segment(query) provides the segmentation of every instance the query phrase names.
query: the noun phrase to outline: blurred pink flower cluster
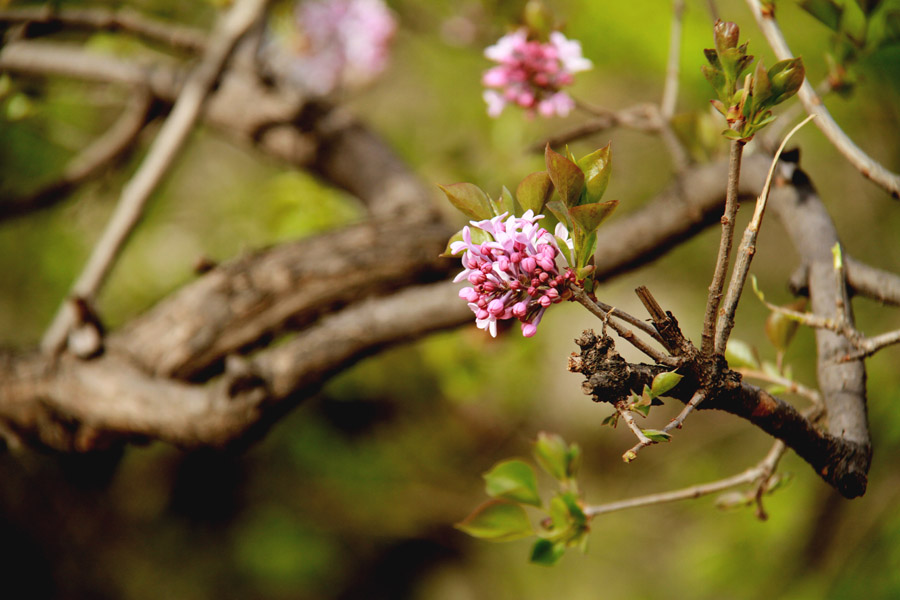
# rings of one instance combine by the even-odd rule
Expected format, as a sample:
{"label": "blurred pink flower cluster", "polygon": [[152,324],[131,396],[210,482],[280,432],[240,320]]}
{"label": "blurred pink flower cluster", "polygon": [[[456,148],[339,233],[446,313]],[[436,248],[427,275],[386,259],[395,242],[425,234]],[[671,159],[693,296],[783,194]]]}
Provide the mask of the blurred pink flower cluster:
{"label": "blurred pink flower cluster", "polygon": [[336,89],[360,87],[372,80],[386,68],[389,58],[389,47],[396,29],[396,20],[382,0],[309,0],[298,5],[295,15],[297,28],[300,34],[296,48],[299,54],[293,61],[292,70],[310,92],[322,95],[332,92]]}
{"label": "blurred pink flower cluster", "polygon": [[517,318],[521,323],[522,335],[532,337],[547,307],[564,299],[567,281],[574,281],[575,275],[558,247],[557,237],[563,240],[571,250],[572,244],[564,225],[558,225],[554,236],[537,224],[543,215],[536,216],[529,210],[521,217],[507,217],[506,213],[490,220],[472,221],[472,225],[489,234],[491,239],[480,244],[473,243],[471,230],[468,226],[463,229],[463,240],[451,243],[451,253],[455,255],[464,251],[462,262],[464,269],[453,281],[458,282],[466,280],[473,286],[462,288],[459,293],[476,316],[476,325],[496,337],[498,320]]}
{"label": "blurred pink flower cluster", "polygon": [[528,29],[522,28],[503,37],[485,50],[485,57],[500,64],[485,72],[482,79],[483,85],[488,88],[483,95],[488,107],[488,114],[493,117],[498,116],[508,104],[515,104],[525,109],[528,115],[532,116],[536,113],[546,117],[556,115],[565,116],[575,107],[574,99],[560,89],[573,83],[575,73],[593,68],[591,61],[583,57],[580,42],[567,39],[561,32],[553,31],[546,43],[528,39]]}

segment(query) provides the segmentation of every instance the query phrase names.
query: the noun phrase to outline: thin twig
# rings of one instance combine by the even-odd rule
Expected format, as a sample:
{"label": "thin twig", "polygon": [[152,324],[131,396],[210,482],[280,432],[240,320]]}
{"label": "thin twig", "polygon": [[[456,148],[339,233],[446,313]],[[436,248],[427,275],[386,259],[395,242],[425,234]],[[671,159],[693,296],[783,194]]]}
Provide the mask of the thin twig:
{"label": "thin twig", "polygon": [[[703,389],[697,390],[689,401],[674,419],[667,424],[662,430],[663,433],[668,434],[675,429],[680,429],[684,421],[689,415],[706,397],[706,393]],[[642,433],[638,437],[640,441],[622,455],[625,462],[631,462],[637,458],[637,453],[645,447],[658,443]]]}
{"label": "thin twig", "polygon": [[682,31],[684,8],[684,0],[673,0],[673,13],[670,32],[670,39],[666,76],[662,98],[660,105],[660,112],[663,119],[669,121],[674,114],[677,100]]}
{"label": "thin twig", "polygon": [[718,315],[715,333],[715,353],[724,353],[726,344],[734,324],[734,319],[749,271],[750,265],[756,250],[756,242],[766,207],[773,177],[780,156],[790,138],[804,125],[815,117],[810,115],[792,129],[784,139],[773,157],[765,184],[757,200],[753,216],[745,231],[736,257],[735,264],[722,307]]}
{"label": "thin twig", "polygon": [[[117,207],[104,232],[94,249],[83,271],[74,284],[69,295],[92,300],[106,278],[122,248],[140,219],[147,201],[173,163],[199,115],[204,100],[217,79],[238,40],[261,15],[266,5],[266,0],[239,0],[224,16],[214,30],[202,61],[191,73],[169,116],[150,147],[142,164],[123,190]],[[69,302],[64,301],[42,341],[42,348],[48,353],[57,353],[63,346],[74,316]]]}
{"label": "thin twig", "polygon": [[663,428],[663,432],[667,433],[675,429],[680,429],[688,415],[706,398],[706,391],[701,389],[694,394],[691,399],[674,419]]}
{"label": "thin twig", "polygon": [[[869,156],[852,141],[834,120],[818,95],[808,81],[804,81],[798,93],[799,98],[808,113],[817,115],[816,124],[830,142],[865,176],[883,188],[894,198],[900,198],[900,175],[893,173]],[[746,0],[769,44],[780,61],[794,57],[773,15],[762,12],[759,0]]]}
{"label": "thin twig", "polygon": [[[623,339],[645,354],[659,364],[676,366],[681,363],[674,358],[669,357],[647,345],[644,341],[639,338],[630,330],[615,321],[607,319],[609,311],[605,311],[588,297],[584,290],[576,285],[569,286],[572,291],[574,299],[587,308],[593,314],[602,320],[607,321],[609,326]],[[617,316],[615,311],[612,315]]]}
{"label": "thin twig", "polygon": [[701,350],[704,354],[711,355],[715,348],[715,329],[718,309],[721,301],[725,278],[728,270],[738,204],[737,200],[743,147],[745,142],[738,140],[732,140],[730,148],[728,180],[726,194],[726,204],[724,214],[722,218],[722,229],[719,248],[713,278],[709,288],[709,293],[703,327]]}
{"label": "thin twig", "polygon": [[197,53],[203,52],[206,44],[206,37],[203,31],[179,24],[160,21],[148,17],[132,9],[122,8],[111,10],[100,8],[60,8],[53,3],[38,7],[25,7],[0,10],[0,23],[19,23],[53,25],[61,25],[70,28],[96,29],[127,32],[147,40],[164,44],[175,48]]}
{"label": "thin twig", "polygon": [[592,301],[600,308],[613,316],[634,326],[652,337],[659,342],[664,345],[665,343],[662,337],[654,326],[630,314],[598,300]]}
{"label": "thin twig", "polygon": [[635,422],[631,411],[624,407],[625,401],[620,401],[615,406],[616,410],[638,439],[640,445],[649,445],[655,443],[645,435],[641,429]]}
{"label": "thin twig", "polygon": [[[698,498],[742,485],[750,484],[766,476],[774,467],[769,467],[772,463],[777,464],[778,457],[772,458],[773,452],[771,449],[765,459],[757,465],[731,477],[674,491],[648,495],[610,503],[585,507],[584,512],[591,517],[602,514],[628,509]],[[778,446],[782,442],[778,441],[773,445],[773,451]]]}
{"label": "thin twig", "polygon": [[744,368],[734,369],[744,377],[756,379],[784,387],[786,392],[802,396],[808,399],[814,406],[819,407],[823,406],[821,394],[816,390],[803,385],[785,377],[779,376],[756,369]]}
{"label": "thin twig", "polygon": [[36,210],[50,207],[63,198],[71,190],[106,167],[132,145],[146,122],[148,111],[151,105],[152,98],[147,89],[140,87],[131,96],[130,101],[114,124],[69,162],[58,179],[23,197],[6,200],[0,206],[0,221],[29,214]]}
{"label": "thin twig", "polygon": [[900,330],[898,330],[878,335],[871,338],[861,338],[854,341],[854,345],[859,349],[855,352],[850,353],[840,359],[840,362],[846,362],[863,358],[870,356],[885,347],[900,343]]}

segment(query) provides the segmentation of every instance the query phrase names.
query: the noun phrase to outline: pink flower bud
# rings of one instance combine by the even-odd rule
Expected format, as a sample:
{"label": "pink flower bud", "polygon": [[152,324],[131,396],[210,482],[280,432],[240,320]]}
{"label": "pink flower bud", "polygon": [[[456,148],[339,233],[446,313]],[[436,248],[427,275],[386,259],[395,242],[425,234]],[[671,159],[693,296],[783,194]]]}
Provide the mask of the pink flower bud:
{"label": "pink flower bud", "polygon": [[476,318],[480,320],[488,319],[489,315],[488,311],[481,309],[476,312]]}
{"label": "pink flower bud", "polygon": [[552,303],[552,299],[545,295],[539,298],[538,302],[545,308],[549,307]]}
{"label": "pink flower bud", "polygon": [[555,268],[555,264],[553,260],[542,254],[537,259],[538,265],[546,271],[553,271]]}
{"label": "pink flower bud", "polygon": [[527,304],[524,302],[518,302],[512,306],[512,313],[515,317],[520,318],[525,316],[527,309]]}
{"label": "pink flower bud", "polygon": [[531,337],[535,335],[537,327],[531,323],[522,323],[521,328],[523,337]]}
{"label": "pink flower bud", "polygon": [[495,316],[500,315],[504,311],[505,307],[504,302],[498,298],[491,301],[487,306],[487,312]]}
{"label": "pink flower bud", "polygon": [[487,280],[485,274],[480,271],[474,271],[467,276],[467,280],[474,285],[478,285],[483,283]]}
{"label": "pink flower bud", "polygon": [[476,290],[470,287],[463,287],[459,292],[459,296],[464,299],[470,302],[474,303],[480,297]]}
{"label": "pink flower bud", "polygon": [[533,257],[528,257],[524,258],[521,262],[521,268],[527,273],[533,273],[537,265],[536,261]]}
{"label": "pink flower bud", "polygon": [[489,280],[484,282],[482,286],[483,290],[487,293],[491,293],[497,290],[497,286],[495,282]]}

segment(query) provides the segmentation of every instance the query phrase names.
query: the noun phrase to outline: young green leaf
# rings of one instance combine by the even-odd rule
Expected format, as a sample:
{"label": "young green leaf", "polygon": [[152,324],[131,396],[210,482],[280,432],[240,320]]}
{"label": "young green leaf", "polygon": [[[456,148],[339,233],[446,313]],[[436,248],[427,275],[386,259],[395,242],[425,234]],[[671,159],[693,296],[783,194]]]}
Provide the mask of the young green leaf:
{"label": "young green leaf", "polygon": [[646,437],[655,442],[666,442],[670,441],[671,437],[669,433],[659,430],[653,429],[643,429],[641,430]]}
{"label": "young green leaf", "polygon": [[473,220],[478,220],[489,219],[494,216],[489,199],[486,193],[474,184],[462,182],[445,186],[439,185],[440,189],[444,192],[448,199],[455,207]]}
{"label": "young green leaf", "polygon": [[842,8],[838,3],[833,0],[800,0],[799,6],[825,25],[833,31],[838,31],[841,19]]}
{"label": "young green leaf", "polygon": [[538,539],[533,546],[530,558],[530,562],[547,566],[552,566],[562,557],[565,551],[566,547],[565,543],[560,541],[556,542],[552,542],[546,539]]}
{"label": "young green leaf", "polygon": [[556,434],[552,434],[545,432],[540,432],[533,448],[534,456],[539,465],[550,475],[561,482],[567,478],[568,464],[568,447],[562,437]]}
{"label": "young green leaf", "polygon": [[567,208],[578,205],[584,185],[584,174],[576,164],[564,156],[552,150],[548,144],[545,149],[545,159],[549,176],[561,199]]}
{"label": "young green leaf", "polygon": [[548,171],[539,171],[526,176],[519,184],[516,190],[516,198],[524,211],[531,210],[536,214],[539,214],[551,196],[553,191],[553,187]]}
{"label": "young green leaf", "polygon": [[[765,333],[770,341],[776,349],[783,352],[787,349],[794,337],[798,329],[799,325],[797,320],[781,312],[773,311],[768,317],[765,324]],[[786,307],[787,308],[801,313],[805,309],[806,303],[806,299],[801,299]]]}
{"label": "young green leaf", "polygon": [[610,143],[605,147],[583,157],[577,161],[577,166],[582,170],[585,180],[585,203],[595,203],[600,201],[608,185],[611,172],[611,154]]}
{"label": "young green leaf", "polygon": [[505,500],[496,499],[486,502],[477,508],[465,519],[454,526],[471,536],[492,541],[508,541],[530,536],[535,533],[524,508],[519,504]]}
{"label": "young green leaf", "polygon": [[742,368],[742,367],[755,369],[759,369],[759,361],[753,349],[746,343],[740,340],[734,339],[729,339],[726,346],[725,355],[729,368],[734,369]]}
{"label": "young green leaf", "polygon": [[536,476],[531,466],[520,460],[513,459],[501,462],[497,464],[483,476],[486,483],[486,491],[489,496],[496,498],[500,498],[540,507],[542,502],[538,493]]}
{"label": "young green leaf", "polygon": [[665,373],[660,373],[654,377],[651,387],[651,394],[654,396],[661,396],[675,387],[681,380],[683,376],[674,372],[667,372]]}
{"label": "young green leaf", "polygon": [[618,200],[586,204],[574,206],[568,209],[568,213],[574,223],[586,233],[594,233],[599,227],[613,212],[619,204]]}

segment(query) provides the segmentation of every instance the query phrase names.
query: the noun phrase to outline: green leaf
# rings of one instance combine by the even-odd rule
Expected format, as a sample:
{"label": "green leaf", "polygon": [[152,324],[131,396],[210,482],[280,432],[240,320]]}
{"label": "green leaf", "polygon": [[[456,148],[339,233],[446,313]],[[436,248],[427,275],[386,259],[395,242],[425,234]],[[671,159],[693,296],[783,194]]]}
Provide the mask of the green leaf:
{"label": "green leaf", "polygon": [[13,95],[8,101],[6,107],[6,116],[9,121],[18,121],[26,118],[33,114],[34,110],[34,105],[27,95],[20,92]]}
{"label": "green leaf", "polygon": [[762,107],[768,106],[767,102],[770,98],[772,91],[772,85],[769,76],[762,59],[757,64],[753,77],[752,94],[754,105],[754,110],[758,110]]}
{"label": "green leaf", "polygon": [[725,355],[729,368],[734,369],[742,368],[742,367],[755,369],[759,369],[759,362],[754,351],[747,343],[737,339],[728,339],[725,352]]}
{"label": "green leaf", "polygon": [[868,22],[866,16],[861,8],[857,3],[846,1],[844,4],[844,9],[841,15],[840,26],[840,31],[844,33],[852,42],[858,48],[863,48],[866,42]]}
{"label": "green leaf", "polygon": [[569,445],[567,456],[567,474],[570,479],[574,479],[577,475],[582,463],[582,458],[583,454],[579,445],[575,443]]}
{"label": "green leaf", "polygon": [[642,416],[647,417],[651,409],[651,405],[648,401],[648,403],[634,404],[631,406],[631,410],[642,415]]}
{"label": "green leaf", "polygon": [[577,494],[570,492],[565,492],[557,495],[557,498],[561,499],[567,510],[571,519],[572,523],[579,527],[583,526],[587,521],[587,517],[580,504]]}
{"label": "green leaf", "polygon": [[828,27],[834,31],[839,31],[841,16],[843,8],[833,0],[800,0],[799,6]]}
{"label": "green leaf", "polygon": [[552,524],[552,531],[557,534],[571,529],[574,523],[572,515],[566,503],[559,493],[551,498],[549,509],[550,520]]}
{"label": "green leaf", "polygon": [[524,509],[521,505],[505,500],[496,499],[486,502],[477,508],[465,519],[455,525],[456,528],[474,537],[494,541],[509,541],[529,536],[535,533]]}
{"label": "green leaf", "polygon": [[612,214],[619,204],[618,200],[574,206],[568,209],[568,213],[574,223],[584,231],[589,234],[594,233],[604,221]]}
{"label": "green leaf", "polygon": [[[765,333],[770,341],[776,349],[783,352],[787,349],[794,337],[798,329],[799,325],[797,320],[783,313],[776,311],[772,311],[768,317],[765,324]],[[804,312],[806,305],[806,299],[801,299],[785,308],[799,312]]]}
{"label": "green leaf", "polygon": [[566,225],[569,230],[571,229],[565,207],[559,199],[546,202],[545,206],[557,219],[560,222]]}
{"label": "green leaf", "polygon": [[575,246],[576,269],[581,269],[589,264],[594,254],[596,248],[597,238],[596,232],[591,233],[582,239],[581,243],[578,242],[578,230],[576,230],[573,239]]}
{"label": "green leaf", "polygon": [[511,193],[504,185],[501,191],[500,197],[496,200],[490,198],[490,203],[495,217],[505,213],[510,216],[517,214],[516,209],[515,202]]}
{"label": "green leaf", "polygon": [[530,558],[530,562],[547,566],[553,566],[563,556],[566,546],[564,542],[552,542],[546,539],[538,539],[533,546]]}
{"label": "green leaf", "polygon": [[549,176],[561,199],[567,208],[578,205],[584,185],[584,174],[576,164],[567,158],[552,150],[548,144],[545,150],[545,159]]}
{"label": "green leaf", "polygon": [[536,476],[532,467],[523,461],[514,459],[498,463],[489,471],[483,475],[486,483],[486,491],[489,496],[496,498],[500,498],[540,507],[542,502],[538,493]]}
{"label": "green leaf", "polygon": [[877,8],[881,3],[882,0],[856,0],[857,3],[866,15],[871,15]]}
{"label": "green leaf", "polygon": [[607,188],[611,173],[611,152],[610,143],[605,147],[583,157],[577,161],[577,166],[582,170],[585,180],[585,204],[596,203],[600,201]]}
{"label": "green leaf", "polygon": [[531,210],[536,214],[540,213],[552,194],[553,190],[553,186],[548,171],[539,171],[526,176],[519,184],[516,191],[516,198],[524,211]]}
{"label": "green leaf", "polygon": [[671,437],[669,433],[659,430],[653,429],[641,429],[642,433],[651,440],[655,442],[666,442],[670,441]]}
{"label": "green leaf", "polygon": [[569,459],[568,458],[569,450],[566,443],[562,437],[558,435],[545,432],[539,432],[538,436],[533,449],[534,456],[539,465],[550,475],[554,478],[560,481],[564,481],[567,477]]}
{"label": "green leaf", "polygon": [[566,242],[566,241],[559,237],[554,235],[554,239],[555,238],[560,251],[563,255],[569,267],[575,265],[574,257],[571,249]]}
{"label": "green leaf", "polygon": [[439,185],[438,187],[444,192],[448,199],[455,207],[473,220],[479,220],[490,219],[493,215],[493,213],[489,199],[486,193],[477,186],[470,183],[457,183],[445,186]]}
{"label": "green leaf", "polygon": [[650,391],[653,396],[661,396],[675,387],[681,380],[683,376],[675,372],[666,372],[656,375],[653,380]]}
{"label": "green leaf", "polygon": [[619,416],[619,412],[614,412],[608,416],[601,422],[601,426],[608,425],[614,428],[616,427]]}

